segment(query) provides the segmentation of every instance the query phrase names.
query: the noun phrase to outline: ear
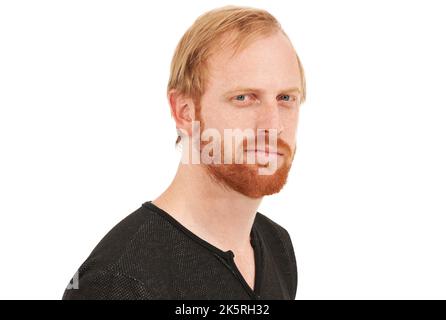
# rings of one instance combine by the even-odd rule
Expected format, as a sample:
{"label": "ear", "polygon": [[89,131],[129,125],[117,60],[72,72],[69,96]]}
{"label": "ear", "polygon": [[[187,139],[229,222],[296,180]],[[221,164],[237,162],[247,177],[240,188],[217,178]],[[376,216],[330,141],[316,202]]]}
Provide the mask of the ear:
{"label": "ear", "polygon": [[195,106],[192,99],[181,94],[175,89],[173,89],[168,92],[168,99],[170,107],[171,115],[174,119],[176,124],[177,131],[180,129],[188,133],[189,136],[192,136],[192,122],[195,118]]}

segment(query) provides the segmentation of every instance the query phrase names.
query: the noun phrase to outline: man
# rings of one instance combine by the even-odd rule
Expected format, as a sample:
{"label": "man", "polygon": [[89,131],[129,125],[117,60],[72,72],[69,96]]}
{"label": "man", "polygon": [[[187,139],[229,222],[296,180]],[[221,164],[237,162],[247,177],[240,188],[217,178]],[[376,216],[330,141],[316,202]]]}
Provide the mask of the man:
{"label": "man", "polygon": [[[296,150],[296,133],[300,106],[305,99],[305,79],[300,61],[291,43],[275,18],[265,11],[246,7],[227,6],[206,13],[199,17],[184,35],[177,47],[172,62],[168,91],[168,99],[179,135],[177,142],[182,145],[183,159],[171,184],[159,197],[147,202],[121,222],[104,237],[78,271],[66,291],[62,299],[295,299],[297,284],[297,267],[293,248],[288,231],[257,211],[263,196],[279,192],[284,185]],[[227,129],[238,129],[237,134],[227,135]]]}

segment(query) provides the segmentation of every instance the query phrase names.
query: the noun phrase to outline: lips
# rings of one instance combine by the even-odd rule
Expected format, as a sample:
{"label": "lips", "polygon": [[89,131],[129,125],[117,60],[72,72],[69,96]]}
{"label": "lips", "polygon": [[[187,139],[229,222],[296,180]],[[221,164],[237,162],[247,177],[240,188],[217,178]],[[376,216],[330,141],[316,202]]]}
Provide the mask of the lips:
{"label": "lips", "polygon": [[279,152],[274,152],[272,151],[270,152],[267,147],[267,149],[266,150],[256,149],[249,149],[244,151],[246,152],[250,152],[263,153],[267,155],[271,154],[272,155],[277,154],[275,155],[283,156],[283,153]]}

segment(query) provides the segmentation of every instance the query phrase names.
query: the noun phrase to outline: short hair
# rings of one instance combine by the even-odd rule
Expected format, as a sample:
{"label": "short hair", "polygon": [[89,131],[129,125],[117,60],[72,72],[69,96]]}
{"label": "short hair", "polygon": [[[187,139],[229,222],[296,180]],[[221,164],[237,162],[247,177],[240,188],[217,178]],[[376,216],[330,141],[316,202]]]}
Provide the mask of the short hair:
{"label": "short hair", "polygon": [[[230,47],[234,48],[234,54],[246,47],[254,40],[262,36],[267,36],[280,31],[288,38],[275,17],[265,10],[255,8],[229,5],[211,10],[199,16],[185,33],[177,45],[172,59],[167,90],[176,89],[179,93],[191,98],[197,107],[196,114],[200,115],[200,100],[205,91],[206,81],[208,79],[207,62],[212,54],[220,48]],[[305,74],[300,60],[296,52],[302,86],[301,102],[305,101],[306,93]],[[229,43],[224,42],[223,36],[229,36]],[[182,137],[178,136],[176,145]]]}

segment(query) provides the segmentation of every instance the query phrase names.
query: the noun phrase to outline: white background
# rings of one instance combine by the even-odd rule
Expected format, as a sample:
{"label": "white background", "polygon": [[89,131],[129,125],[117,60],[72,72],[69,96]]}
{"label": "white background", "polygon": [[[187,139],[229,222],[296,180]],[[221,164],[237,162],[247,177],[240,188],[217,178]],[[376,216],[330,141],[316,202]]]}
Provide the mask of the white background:
{"label": "white background", "polygon": [[297,299],[446,299],[445,213],[446,61],[444,3],[440,1],[162,1],[109,1],[1,1],[0,9],[0,299],[60,299],[68,281],[96,244],[112,227],[144,202],[158,196],[171,181],[180,157],[174,146],[176,134],[165,94],[171,57],[177,42],[196,17],[209,9],[228,4],[250,5],[266,9],[276,16],[292,40],[306,70],[308,98],[302,108],[298,132],[298,150],[288,183],[282,193],[264,199],[259,210],[286,228],[291,235],[296,253],[299,275]]}

